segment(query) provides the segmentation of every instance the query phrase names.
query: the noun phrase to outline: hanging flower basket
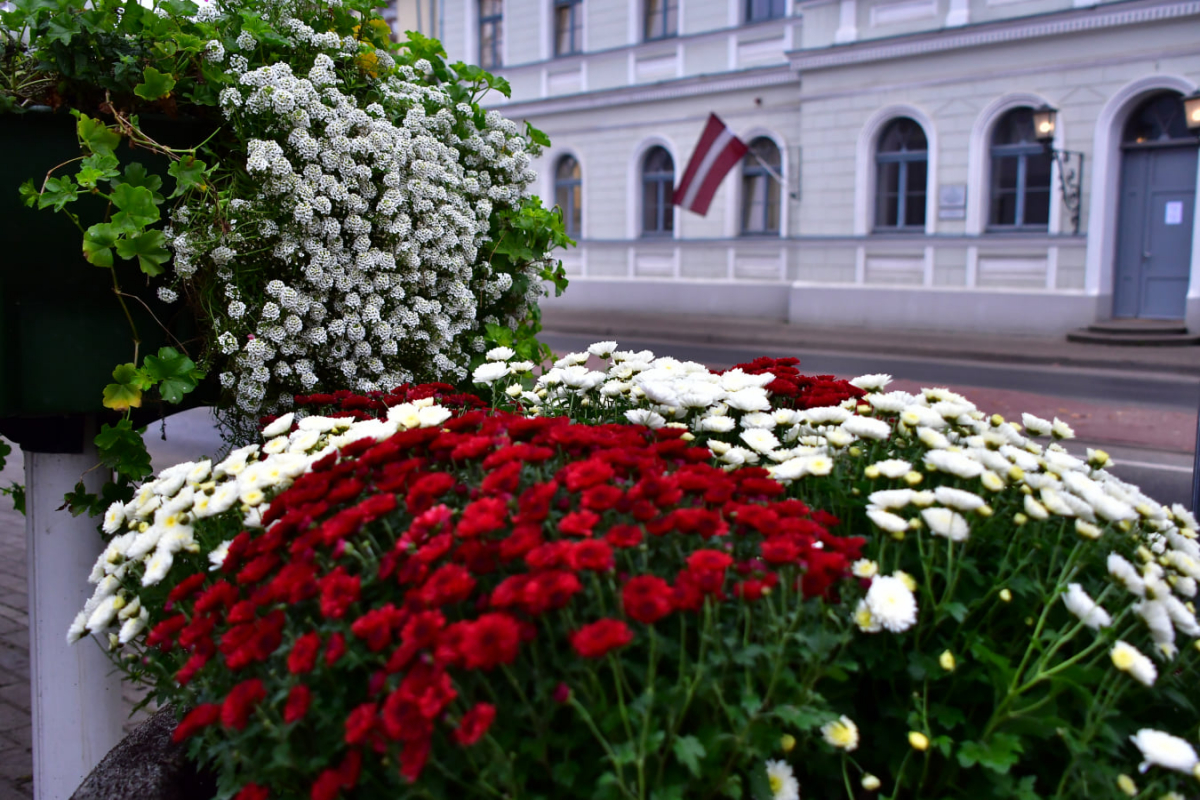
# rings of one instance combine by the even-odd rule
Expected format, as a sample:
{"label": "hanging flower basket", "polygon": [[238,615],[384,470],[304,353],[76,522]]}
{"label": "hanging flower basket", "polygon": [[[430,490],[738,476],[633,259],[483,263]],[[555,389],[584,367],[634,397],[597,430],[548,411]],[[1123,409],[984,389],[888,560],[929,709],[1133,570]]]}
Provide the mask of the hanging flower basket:
{"label": "hanging flower basket", "polygon": [[[114,273],[140,340],[140,353],[152,353],[163,345],[185,346],[196,330],[195,319],[185,308],[168,306],[157,299],[135,261],[116,260],[112,270],[90,264],[82,257],[80,232],[67,216],[25,206],[18,189],[30,177],[39,183],[53,167],[80,157],[75,118],[68,113],[44,111],[0,115],[0,182],[0,234],[7,254],[0,264],[0,418],[103,412],[101,389],[110,382],[114,364],[132,360],[135,345],[131,325],[114,290]],[[122,161],[140,160],[149,175],[165,175],[166,159],[144,151],[123,150]],[[103,200],[84,197],[77,204],[84,223],[101,220],[104,210]],[[191,131],[185,123],[159,123],[171,138],[187,138]]]}

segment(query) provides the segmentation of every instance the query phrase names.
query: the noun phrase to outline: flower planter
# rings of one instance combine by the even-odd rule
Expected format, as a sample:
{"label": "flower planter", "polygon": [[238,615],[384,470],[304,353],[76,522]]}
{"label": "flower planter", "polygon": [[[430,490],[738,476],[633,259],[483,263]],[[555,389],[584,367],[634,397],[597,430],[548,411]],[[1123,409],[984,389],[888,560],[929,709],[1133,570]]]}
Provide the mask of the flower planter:
{"label": "flower planter", "polygon": [[[49,170],[79,156],[74,116],[46,111],[0,116],[0,240],[6,251],[0,263],[0,419],[103,412],[102,391],[117,364],[133,360],[134,352],[130,327],[113,290],[113,274],[86,261],[81,252],[82,235],[65,214],[25,207],[17,189],[26,180],[42,181]],[[118,260],[115,269],[123,291],[139,299],[125,299],[142,338],[141,355],[172,342],[155,317],[170,328],[181,341],[195,329],[195,321],[180,307],[159,302],[135,262]],[[73,206],[86,226],[100,219],[104,211],[102,200],[84,197]],[[149,170],[165,177],[166,160],[140,151],[134,157],[124,145],[118,154],[124,163],[136,156]],[[187,133],[185,125],[169,124],[176,141]]]}

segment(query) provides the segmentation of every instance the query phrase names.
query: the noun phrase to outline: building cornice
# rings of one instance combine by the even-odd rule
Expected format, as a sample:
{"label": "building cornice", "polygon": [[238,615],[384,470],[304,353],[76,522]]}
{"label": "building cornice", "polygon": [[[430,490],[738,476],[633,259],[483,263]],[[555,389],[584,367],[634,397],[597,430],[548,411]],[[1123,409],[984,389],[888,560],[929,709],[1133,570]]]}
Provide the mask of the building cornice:
{"label": "building cornice", "polygon": [[952,29],[815,49],[793,51],[787,54],[792,68],[800,72],[939,53],[949,51],[1146,23],[1156,22],[1200,15],[1200,0],[1164,3],[1159,0],[1136,0],[1042,15],[1012,19]]}
{"label": "building cornice", "polygon": [[655,102],[682,98],[799,83],[799,77],[787,64],[707,75],[694,76],[658,82],[527,101],[513,101],[503,105],[505,115],[517,113],[540,115],[592,110],[621,105]]}

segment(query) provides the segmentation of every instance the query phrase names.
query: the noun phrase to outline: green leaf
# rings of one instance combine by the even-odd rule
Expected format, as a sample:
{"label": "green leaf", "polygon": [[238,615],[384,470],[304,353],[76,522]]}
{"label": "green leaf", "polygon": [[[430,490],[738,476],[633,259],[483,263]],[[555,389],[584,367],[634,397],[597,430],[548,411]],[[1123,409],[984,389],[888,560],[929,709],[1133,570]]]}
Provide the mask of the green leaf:
{"label": "green leaf", "polygon": [[80,114],[77,124],[77,133],[82,144],[93,153],[105,155],[114,155],[114,151],[120,142],[120,134],[115,130],[108,127],[99,120]]}
{"label": "green leaf", "polygon": [[0,494],[5,494],[9,495],[13,504],[14,510],[23,515],[26,513],[26,493],[24,484],[11,483],[9,487],[5,488],[0,488]]}
{"label": "green leaf", "polygon": [[38,204],[40,197],[40,193],[32,179],[27,179],[19,188],[19,193],[24,205],[30,208],[35,208]]}
{"label": "green leaf", "polygon": [[111,197],[114,206],[126,215],[126,219],[131,223],[140,226],[151,224],[160,218],[160,213],[154,201],[154,193],[150,188],[129,183],[121,183],[114,188]]}
{"label": "green leaf", "polygon": [[206,163],[189,154],[168,166],[168,172],[176,181],[176,186],[170,197],[174,198],[182,195],[191,189],[203,187],[208,176],[208,169]]}
{"label": "green leaf", "polygon": [[944,610],[958,622],[962,622],[967,615],[968,611],[967,606],[960,602],[951,602],[944,605]]}
{"label": "green leaf", "polygon": [[134,87],[134,93],[138,96],[151,101],[168,95],[177,83],[173,76],[163,73],[152,67],[146,67],[143,73],[143,82]]}
{"label": "green leaf", "polygon": [[150,388],[152,384],[140,370],[132,363],[117,365],[113,372],[114,383],[108,384],[103,391],[103,405],[114,410],[123,411],[141,406],[143,390]]}
{"label": "green leaf", "polygon": [[994,733],[988,742],[965,741],[959,747],[957,758],[961,766],[968,768],[978,765],[1005,775],[1020,759],[1019,754],[1024,751],[1020,737],[1002,733]]}
{"label": "green leaf", "polygon": [[102,462],[122,475],[133,480],[144,478],[152,473],[151,459],[139,432],[133,429],[130,419],[122,419],[114,426],[105,423],[95,440]]}
{"label": "green leaf", "polygon": [[290,46],[289,40],[274,29],[258,10],[244,10],[240,12],[243,23],[243,31],[247,31],[261,43],[271,46],[280,47]]}
{"label": "green leaf", "polygon": [[532,142],[543,147],[550,147],[551,141],[547,135],[539,129],[526,121],[526,134]]}
{"label": "green leaf", "polygon": [[45,186],[38,199],[38,209],[52,207],[57,211],[63,210],[66,205],[78,199],[78,188],[68,175],[61,178],[50,178],[46,181]]}
{"label": "green leaf", "polygon": [[185,395],[194,390],[198,384],[199,374],[193,361],[185,355],[170,347],[162,347],[157,356],[147,355],[144,361],[144,372],[150,379],[159,384],[159,391],[165,401],[174,404],[180,403]]}
{"label": "green leaf", "polygon": [[118,162],[115,156],[104,154],[94,154],[82,159],[80,170],[75,177],[81,187],[94,188],[99,181],[114,178],[119,175]]}
{"label": "green leaf", "polygon": [[137,162],[131,162],[126,166],[123,176],[113,181],[113,186],[126,185],[133,187],[144,187],[150,191],[155,204],[161,204],[165,200],[158,191],[162,188],[163,182],[160,176],[148,172],[144,164]]}
{"label": "green leaf", "polygon": [[164,272],[162,265],[170,259],[170,254],[165,247],[166,237],[161,231],[149,231],[135,236],[127,236],[117,241],[116,248],[118,255],[122,258],[127,260],[136,257],[143,272],[151,276],[156,276]]}
{"label": "green leaf", "polygon": [[99,223],[88,228],[84,235],[83,242],[83,252],[86,260],[97,266],[109,268],[113,267],[113,257],[112,248],[115,244],[120,234],[114,225],[106,223]]}
{"label": "green leaf", "polygon": [[677,760],[691,772],[693,776],[697,778],[701,777],[701,767],[700,762],[706,755],[706,750],[699,740],[694,736],[689,735],[676,738],[672,744],[672,749]]}

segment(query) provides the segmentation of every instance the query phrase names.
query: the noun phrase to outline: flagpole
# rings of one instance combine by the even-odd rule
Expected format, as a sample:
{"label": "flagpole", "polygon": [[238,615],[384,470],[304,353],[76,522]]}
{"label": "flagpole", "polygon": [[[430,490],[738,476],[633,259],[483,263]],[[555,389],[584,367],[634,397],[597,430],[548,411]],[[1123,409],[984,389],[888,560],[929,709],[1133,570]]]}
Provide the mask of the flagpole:
{"label": "flagpole", "polygon": [[[747,153],[752,156],[759,166],[763,168],[769,175],[775,179],[780,186],[786,188],[786,184],[781,174],[770,165],[757,156],[751,149]],[[790,197],[795,197],[795,193],[790,193]]]}

